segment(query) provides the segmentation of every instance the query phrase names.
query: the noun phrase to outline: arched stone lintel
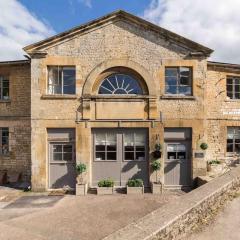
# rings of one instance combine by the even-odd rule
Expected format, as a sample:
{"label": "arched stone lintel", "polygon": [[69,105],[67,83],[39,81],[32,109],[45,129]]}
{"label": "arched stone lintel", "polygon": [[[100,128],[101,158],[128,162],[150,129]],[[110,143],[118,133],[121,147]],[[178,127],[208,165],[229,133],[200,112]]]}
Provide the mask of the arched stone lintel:
{"label": "arched stone lintel", "polygon": [[148,88],[149,95],[152,96],[156,96],[156,88],[155,83],[152,77],[144,67],[137,63],[128,59],[113,59],[101,63],[94,68],[90,73],[87,78],[83,88],[83,96],[89,96],[93,94],[93,87],[96,80],[101,73],[106,70],[115,67],[125,67],[133,70],[137,72],[145,81]]}

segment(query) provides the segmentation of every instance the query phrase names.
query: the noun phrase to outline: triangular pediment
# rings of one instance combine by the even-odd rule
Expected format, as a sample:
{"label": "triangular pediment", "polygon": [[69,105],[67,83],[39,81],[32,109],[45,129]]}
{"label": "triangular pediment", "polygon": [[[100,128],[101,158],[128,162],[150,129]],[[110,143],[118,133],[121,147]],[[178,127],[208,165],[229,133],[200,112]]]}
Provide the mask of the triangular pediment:
{"label": "triangular pediment", "polygon": [[88,32],[103,26],[105,24],[112,23],[118,21],[124,21],[130,24],[136,24],[148,30],[152,30],[157,34],[159,34],[159,37],[164,38],[166,41],[173,42],[184,48],[189,49],[192,54],[199,55],[209,56],[213,51],[213,50],[195,42],[179,35],[156,25],[149,22],[141,18],[121,10],[119,10],[87,23],[71,29],[36,43],[30,45],[23,48],[28,54],[35,53],[44,53],[44,49],[45,49],[75,37],[78,35],[85,34]]}

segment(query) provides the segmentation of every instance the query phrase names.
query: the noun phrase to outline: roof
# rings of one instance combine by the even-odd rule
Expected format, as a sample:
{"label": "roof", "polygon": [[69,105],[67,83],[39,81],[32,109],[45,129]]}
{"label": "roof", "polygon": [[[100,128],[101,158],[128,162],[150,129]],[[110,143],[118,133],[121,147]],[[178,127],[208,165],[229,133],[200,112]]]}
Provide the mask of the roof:
{"label": "roof", "polygon": [[208,61],[207,64],[207,65],[211,67],[222,68],[229,69],[240,70],[240,64],[225,63],[221,62]]}
{"label": "roof", "polygon": [[135,23],[152,30],[164,36],[167,40],[171,40],[185,46],[188,46],[188,48],[192,49],[196,52],[199,52],[207,56],[209,56],[213,51],[213,50],[193,41],[186,38],[156,25],[145,20],[141,18],[126,12],[122,10],[117,11],[113,12],[102,17],[94,20],[61,33],[46,39],[33,44],[27,46],[23,48],[27,53],[36,52],[42,49],[42,48],[50,46],[58,42],[60,42],[68,38],[74,37],[75,35],[83,33],[102,25],[106,23],[121,20],[126,20],[129,22]]}
{"label": "roof", "polygon": [[30,60],[16,60],[14,61],[0,61],[0,66],[3,65],[14,65],[25,64],[29,64],[30,62]]}

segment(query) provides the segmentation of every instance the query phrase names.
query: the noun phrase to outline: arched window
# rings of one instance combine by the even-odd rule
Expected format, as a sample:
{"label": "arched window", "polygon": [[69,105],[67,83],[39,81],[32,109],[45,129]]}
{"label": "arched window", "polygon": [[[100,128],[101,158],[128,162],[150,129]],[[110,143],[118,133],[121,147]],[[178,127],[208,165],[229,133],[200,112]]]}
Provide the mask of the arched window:
{"label": "arched window", "polygon": [[98,93],[101,94],[138,94],[142,95],[143,93],[143,91],[138,81],[133,77],[129,75],[121,73],[115,73],[117,74],[113,74],[105,78],[100,85]]}

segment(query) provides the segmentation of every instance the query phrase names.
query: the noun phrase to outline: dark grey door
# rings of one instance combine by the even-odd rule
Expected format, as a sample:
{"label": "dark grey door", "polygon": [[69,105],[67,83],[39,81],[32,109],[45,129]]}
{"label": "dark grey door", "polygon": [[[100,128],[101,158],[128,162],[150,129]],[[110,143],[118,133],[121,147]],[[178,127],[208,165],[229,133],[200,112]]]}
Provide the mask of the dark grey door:
{"label": "dark grey door", "polygon": [[149,185],[148,165],[147,130],[145,129],[94,129],[92,133],[93,133],[93,153],[92,176],[92,185],[96,186],[99,180],[103,179],[110,178],[114,180],[116,186],[125,186],[128,179],[135,178],[139,178],[143,180],[145,187]]}
{"label": "dark grey door", "polygon": [[165,177],[164,182],[165,186],[175,188],[183,187],[187,187],[191,186],[191,160],[190,142],[186,141],[167,141],[169,142],[165,142],[165,158],[164,175]]}

